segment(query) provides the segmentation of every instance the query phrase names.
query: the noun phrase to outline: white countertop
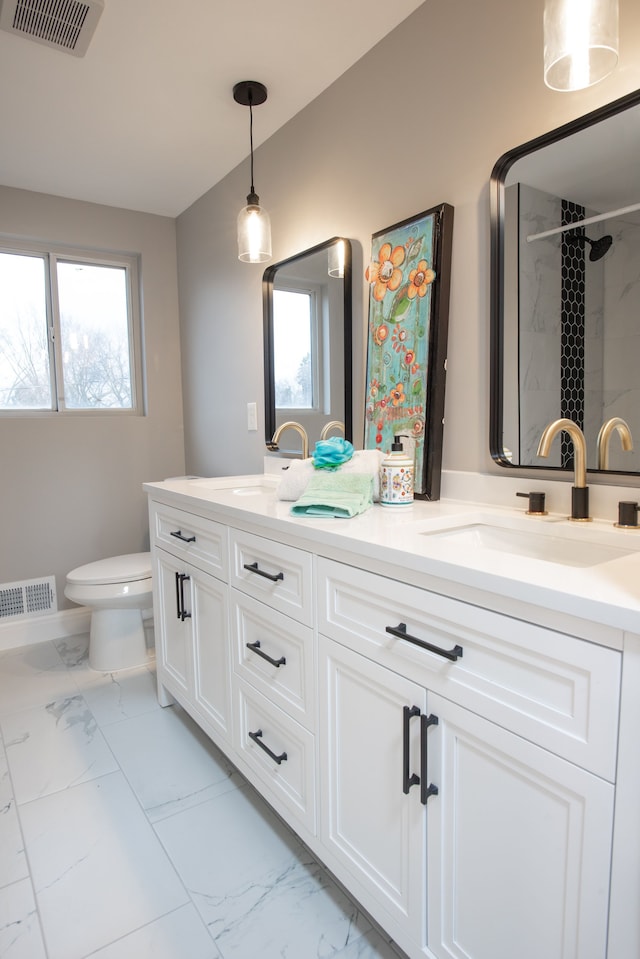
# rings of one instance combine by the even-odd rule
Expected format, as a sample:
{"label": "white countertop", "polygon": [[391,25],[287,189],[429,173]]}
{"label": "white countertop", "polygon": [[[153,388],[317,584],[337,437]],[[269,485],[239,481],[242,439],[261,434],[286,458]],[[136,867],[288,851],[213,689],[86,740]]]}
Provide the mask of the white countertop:
{"label": "white countertop", "polygon": [[[389,576],[401,580],[404,574],[413,582],[430,589],[429,577],[493,595],[507,601],[523,603],[608,627],[640,633],[640,531],[614,529],[612,522],[570,523],[559,513],[540,518],[525,516],[526,500],[522,500],[523,508],[507,508],[448,499],[435,502],[417,501],[410,507],[386,508],[376,504],[364,513],[351,519],[311,518],[290,515],[291,502],[280,501],[275,493],[279,478],[270,474],[206,479],[179,478],[143,485],[146,492],[154,499],[233,522],[253,523],[257,534],[292,537],[303,545],[312,543],[317,551],[331,555],[331,549],[363,557],[379,568],[387,565]],[[579,545],[597,544],[620,550],[619,556],[596,565],[568,565],[497,550],[456,544],[457,537],[428,535],[446,528],[477,523],[489,524],[560,539]]]}

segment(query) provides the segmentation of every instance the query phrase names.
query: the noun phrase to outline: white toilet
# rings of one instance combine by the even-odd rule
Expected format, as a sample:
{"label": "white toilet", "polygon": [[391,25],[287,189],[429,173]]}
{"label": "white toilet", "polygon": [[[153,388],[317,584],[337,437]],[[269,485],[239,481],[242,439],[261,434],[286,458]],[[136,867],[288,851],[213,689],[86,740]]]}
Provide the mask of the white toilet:
{"label": "white toilet", "polygon": [[67,599],[91,609],[89,664],[93,669],[106,672],[142,665],[148,661],[142,611],[152,607],[151,557],[149,552],[117,556],[97,561],[77,568],[68,573],[64,592]]}

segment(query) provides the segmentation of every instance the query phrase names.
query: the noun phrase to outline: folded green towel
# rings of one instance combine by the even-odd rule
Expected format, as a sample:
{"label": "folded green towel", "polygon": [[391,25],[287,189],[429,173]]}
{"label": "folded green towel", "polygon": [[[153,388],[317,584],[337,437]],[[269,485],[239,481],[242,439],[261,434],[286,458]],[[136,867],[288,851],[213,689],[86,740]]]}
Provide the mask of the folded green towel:
{"label": "folded green towel", "polygon": [[320,516],[331,516],[341,518],[349,518],[363,512],[373,505],[373,476],[369,474],[347,474],[322,472],[311,477],[304,492],[291,508],[291,513],[295,515]]}

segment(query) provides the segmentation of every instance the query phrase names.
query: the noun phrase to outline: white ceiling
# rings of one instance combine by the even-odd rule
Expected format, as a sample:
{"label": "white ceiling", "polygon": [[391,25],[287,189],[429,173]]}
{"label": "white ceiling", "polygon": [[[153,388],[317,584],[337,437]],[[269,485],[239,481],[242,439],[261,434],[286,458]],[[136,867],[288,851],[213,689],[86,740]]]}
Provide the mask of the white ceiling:
{"label": "white ceiling", "polygon": [[250,78],[267,84],[268,102],[254,109],[254,147],[258,146],[325,89],[423,2],[418,0],[133,0],[107,0],[87,54],[81,59],[0,30],[0,131],[0,184],[170,216],[178,215],[249,154],[249,109],[233,102],[232,89],[237,81]]}

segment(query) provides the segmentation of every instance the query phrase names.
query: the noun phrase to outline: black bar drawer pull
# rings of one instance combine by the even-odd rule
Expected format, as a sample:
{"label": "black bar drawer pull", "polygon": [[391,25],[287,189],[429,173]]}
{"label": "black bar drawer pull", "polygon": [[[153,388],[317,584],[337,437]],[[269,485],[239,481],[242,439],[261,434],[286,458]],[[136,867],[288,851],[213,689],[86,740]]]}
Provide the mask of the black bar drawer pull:
{"label": "black bar drawer pull", "polygon": [[262,750],[268,754],[271,759],[279,765],[283,762],[287,760],[287,752],[282,752],[279,756],[272,752],[262,741],[263,734],[261,729],[259,729],[255,732],[248,732],[249,738],[253,740]]}
{"label": "black bar drawer pull", "polygon": [[185,543],[189,543],[197,541],[195,535],[188,537],[182,534],[181,530],[176,531],[171,531],[170,535],[177,538]]}
{"label": "black bar drawer pull", "polygon": [[267,661],[272,665],[276,667],[279,667],[286,664],[286,658],[282,655],[277,661],[271,657],[261,649],[261,645],[259,639],[252,643],[246,643],[246,646],[253,651],[259,656]]}
{"label": "black bar drawer pull", "polygon": [[284,579],[284,573],[280,572],[276,574],[272,574],[258,568],[258,564],[257,561],[251,564],[244,564],[243,568],[248,571],[257,574],[274,582],[276,582]]}
{"label": "black bar drawer pull", "polygon": [[184,605],[184,582],[190,580],[190,575],[182,573],[178,574],[179,584],[179,595],[180,611],[179,618],[183,621],[187,618],[191,618],[191,613],[186,612]]}
{"label": "black bar drawer pull", "polygon": [[451,661],[455,661],[459,658],[463,656],[463,649],[459,644],[450,650],[444,650],[438,647],[407,633],[407,628],[405,623],[401,623],[396,627],[387,626],[385,631],[398,638],[404,640],[437,654]]}
{"label": "black bar drawer pull", "polygon": [[422,779],[421,784],[421,803],[426,805],[430,796],[434,795],[438,795],[438,787],[432,783],[428,784],[427,772],[428,752],[428,743],[427,739],[429,726],[438,725],[439,721],[437,715],[431,714],[429,716],[421,715],[421,775]]}
{"label": "black bar drawer pull", "polygon": [[176,596],[177,618],[182,619],[181,595],[180,584],[180,575],[176,570],[175,574],[176,590]]}
{"label": "black bar drawer pull", "polygon": [[403,790],[404,794],[408,794],[411,787],[420,783],[420,777],[416,774],[410,774],[410,745],[409,732],[410,720],[414,717],[420,715],[420,709],[416,706],[409,707],[404,705],[403,710]]}

